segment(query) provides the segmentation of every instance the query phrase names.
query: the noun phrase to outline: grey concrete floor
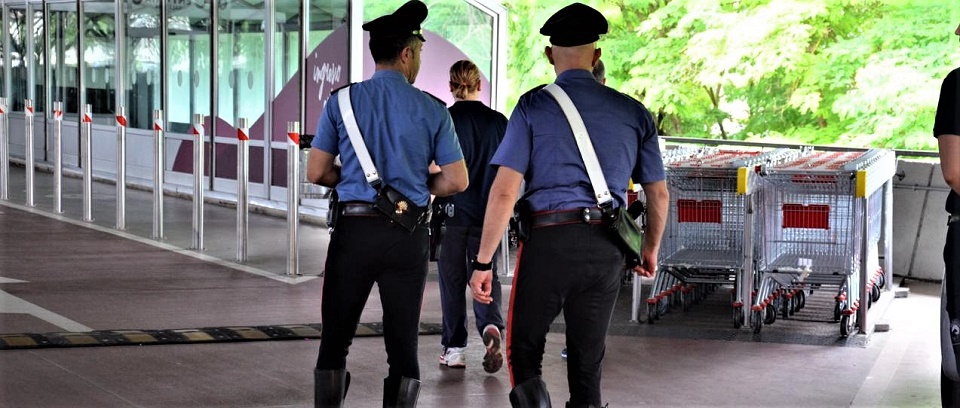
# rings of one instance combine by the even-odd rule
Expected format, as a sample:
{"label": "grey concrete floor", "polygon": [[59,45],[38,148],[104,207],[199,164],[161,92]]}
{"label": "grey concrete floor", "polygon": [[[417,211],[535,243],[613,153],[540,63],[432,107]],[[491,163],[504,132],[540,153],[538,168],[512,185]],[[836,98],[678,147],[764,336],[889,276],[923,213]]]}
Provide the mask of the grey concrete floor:
{"label": "grey concrete floor", "polygon": [[[49,332],[69,330],[65,325],[74,324],[97,330],[183,328],[214,326],[319,323],[320,271],[327,252],[325,227],[305,223],[301,231],[301,277],[286,277],[286,220],[266,215],[251,214],[250,261],[244,265],[232,264],[236,242],[234,208],[207,205],[206,250],[190,250],[190,201],[167,196],[166,240],[151,240],[151,193],[130,190],[127,231],[114,231],[114,185],[94,183],[94,223],[80,221],[80,180],[65,178],[64,215],[52,215],[51,175],[37,172],[37,209],[23,208],[23,167],[13,167],[10,201],[0,202],[0,333]],[[717,294],[687,312],[672,312],[655,324],[629,322],[629,286],[622,291],[608,340],[603,377],[604,400],[612,407],[665,406],[786,407],[926,407],[939,405],[938,284],[907,280],[910,296],[896,299],[887,291],[871,312],[871,320],[888,324],[892,330],[838,340],[836,324],[810,319],[794,319],[767,326],[759,337],[727,326],[728,309],[715,306]],[[312,370],[319,342],[314,340],[170,345],[0,350],[0,407],[304,407],[312,405]],[[491,375],[481,369],[482,348],[476,335],[470,339],[467,369],[438,367],[439,336],[420,337],[420,358],[423,383],[420,407],[508,407],[509,377],[505,370]],[[353,380],[347,399],[348,407],[378,407],[386,368],[382,337],[362,337],[355,340],[348,361]],[[567,397],[565,363],[558,355],[564,344],[563,333],[553,331],[548,337],[543,370],[555,406],[562,406]],[[427,285],[421,321],[440,322],[439,292],[432,278]],[[362,321],[379,322],[381,311],[377,296],[370,297]],[[809,341],[810,333],[829,341]]]}

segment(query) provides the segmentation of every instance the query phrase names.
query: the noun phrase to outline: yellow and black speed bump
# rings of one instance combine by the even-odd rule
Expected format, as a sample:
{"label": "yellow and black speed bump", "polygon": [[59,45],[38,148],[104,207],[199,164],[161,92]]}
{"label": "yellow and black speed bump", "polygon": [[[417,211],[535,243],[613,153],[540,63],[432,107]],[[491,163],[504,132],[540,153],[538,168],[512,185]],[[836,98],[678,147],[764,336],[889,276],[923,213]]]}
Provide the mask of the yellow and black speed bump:
{"label": "yellow and black speed bump", "polygon": [[[321,324],[292,324],[291,325],[212,327],[193,329],[134,330],[111,330],[84,332],[69,332],[0,334],[0,350],[75,347],[138,345],[183,344],[281,340],[316,339],[321,338]],[[362,323],[357,326],[356,337],[374,337],[383,335],[383,323]],[[420,335],[431,335],[440,334],[441,326],[435,323],[420,323]]]}

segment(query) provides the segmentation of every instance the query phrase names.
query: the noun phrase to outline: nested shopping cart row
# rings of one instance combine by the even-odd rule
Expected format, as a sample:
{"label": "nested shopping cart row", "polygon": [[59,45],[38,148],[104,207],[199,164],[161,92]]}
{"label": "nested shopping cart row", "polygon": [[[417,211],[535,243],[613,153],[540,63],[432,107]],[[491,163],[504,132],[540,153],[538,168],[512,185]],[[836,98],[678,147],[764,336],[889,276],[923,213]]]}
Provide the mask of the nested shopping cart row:
{"label": "nested shopping cart row", "polygon": [[814,290],[830,290],[836,301],[832,319],[841,323],[841,335],[852,334],[862,302],[860,293],[866,288],[866,302],[877,300],[884,281],[877,257],[883,213],[896,163],[894,153],[883,150],[871,150],[864,152],[822,152],[809,149],[778,149],[766,152],[715,149],[711,148],[665,160],[670,201],[668,220],[661,246],[659,271],[647,302],[647,320],[652,323],[674,305],[688,310],[690,305],[718,288],[730,288],[731,317],[736,328],[748,323],[756,333],[779,317],[788,317],[804,306],[806,296]]}

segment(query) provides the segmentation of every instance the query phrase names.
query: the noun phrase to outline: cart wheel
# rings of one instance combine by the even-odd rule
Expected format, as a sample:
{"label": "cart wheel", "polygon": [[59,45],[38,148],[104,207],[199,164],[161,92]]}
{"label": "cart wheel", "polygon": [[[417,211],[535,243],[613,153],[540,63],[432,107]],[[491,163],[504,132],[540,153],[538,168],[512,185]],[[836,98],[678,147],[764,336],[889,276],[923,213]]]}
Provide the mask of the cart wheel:
{"label": "cart wheel", "polygon": [[792,311],[793,304],[792,299],[787,298],[783,298],[780,309],[781,313],[781,317],[784,319],[788,319]]}
{"label": "cart wheel", "polygon": [[776,307],[772,304],[766,305],[763,323],[766,324],[771,324],[775,322],[777,317],[777,312]]}
{"label": "cart wheel", "polygon": [[881,295],[880,287],[876,285],[874,285],[871,290],[871,298],[873,302],[874,302],[878,301]]}
{"label": "cart wheel", "polygon": [[655,320],[656,316],[657,305],[649,305],[648,303],[647,312],[648,312],[647,321],[649,324],[653,324]]}
{"label": "cart wheel", "polygon": [[764,323],[764,312],[760,311],[752,311],[750,315],[750,326],[755,334],[759,334],[761,330]]}
{"label": "cart wheel", "polygon": [[877,284],[882,290],[885,286],[885,274],[881,273],[878,277]]}
{"label": "cart wheel", "polygon": [[798,298],[797,305],[797,309],[798,313],[804,306],[805,308],[806,293],[803,289],[797,293]]}
{"label": "cart wheel", "polygon": [[665,315],[670,310],[671,304],[669,300],[662,300],[657,303],[657,309],[656,318],[658,319]]}
{"label": "cart wheel", "polygon": [[682,307],[682,312],[688,312],[693,302],[694,293],[690,292],[691,293],[682,293],[678,296],[680,296],[680,300]]}
{"label": "cart wheel", "polygon": [[739,307],[733,307],[733,318],[734,328],[738,329],[743,326],[744,322],[743,306]]}
{"label": "cart wheel", "polygon": [[842,315],[842,311],[845,306],[843,301],[837,301],[835,305],[833,316],[833,321],[840,321]]}
{"label": "cart wheel", "polygon": [[840,323],[841,337],[848,337],[849,335],[854,333],[855,328],[855,315],[845,314],[841,317]]}

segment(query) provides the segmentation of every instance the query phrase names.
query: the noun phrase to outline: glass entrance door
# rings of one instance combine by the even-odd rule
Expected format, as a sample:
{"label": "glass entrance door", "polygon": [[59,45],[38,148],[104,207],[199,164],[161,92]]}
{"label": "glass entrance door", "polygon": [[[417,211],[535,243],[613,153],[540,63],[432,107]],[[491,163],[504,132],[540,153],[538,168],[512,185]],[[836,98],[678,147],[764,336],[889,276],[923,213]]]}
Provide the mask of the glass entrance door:
{"label": "glass entrance door", "polygon": [[[204,130],[205,142],[212,139],[210,128],[211,99],[210,16],[210,4],[206,2],[168,2],[167,7],[167,74],[166,78],[168,134],[168,152],[173,155],[169,180],[179,185],[192,185],[194,171],[193,148],[198,139],[192,133],[193,118],[195,114],[202,114],[205,118]],[[204,157],[205,169],[198,169],[206,175],[210,174],[211,159]],[[209,188],[209,184],[205,184],[205,188]]]}
{"label": "glass entrance door", "polygon": [[248,119],[249,128],[249,193],[251,197],[268,198],[265,177],[266,153],[263,127],[266,95],[264,87],[266,75],[265,28],[269,24],[264,2],[255,0],[244,2],[221,2],[217,22],[219,26],[218,35],[218,117],[213,149],[215,167],[214,190],[230,193],[236,193],[237,165],[237,134],[236,127],[240,118]]}

